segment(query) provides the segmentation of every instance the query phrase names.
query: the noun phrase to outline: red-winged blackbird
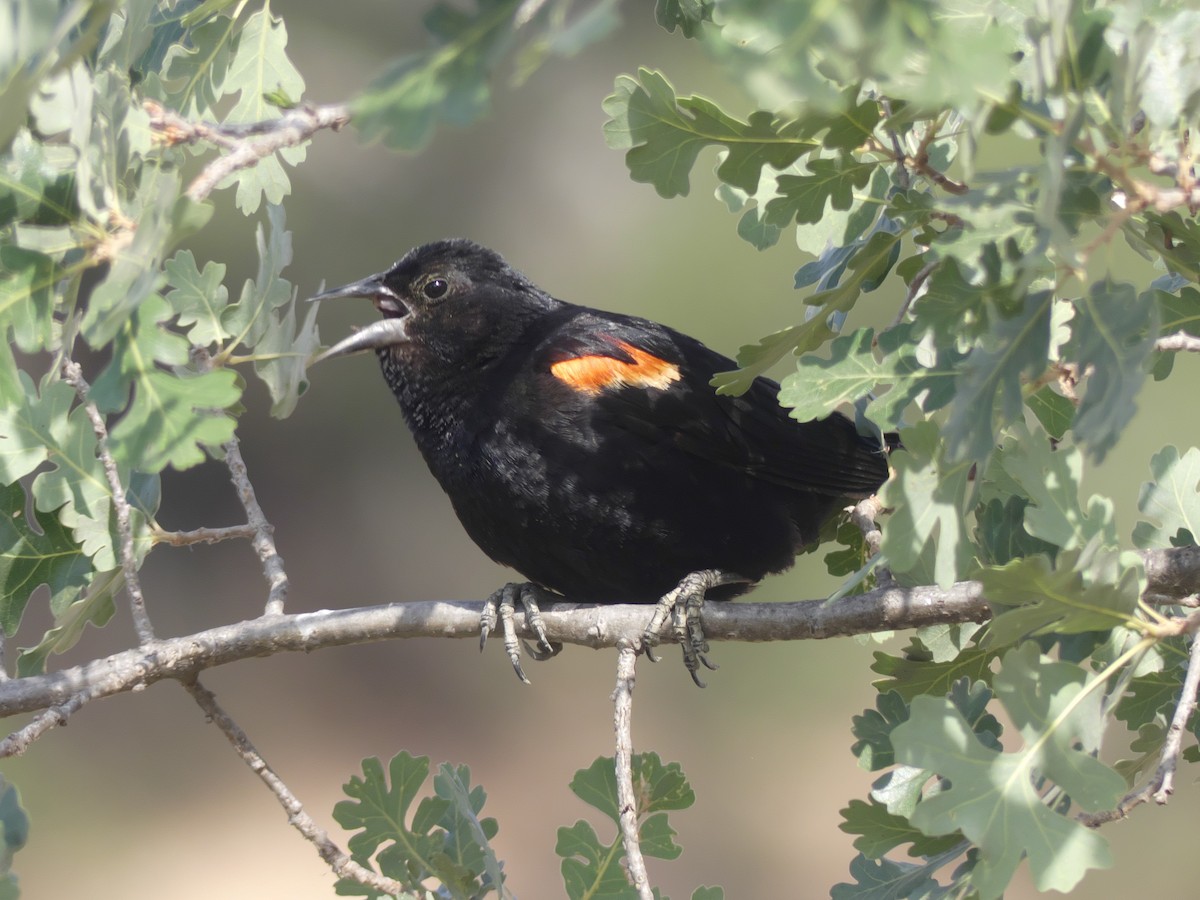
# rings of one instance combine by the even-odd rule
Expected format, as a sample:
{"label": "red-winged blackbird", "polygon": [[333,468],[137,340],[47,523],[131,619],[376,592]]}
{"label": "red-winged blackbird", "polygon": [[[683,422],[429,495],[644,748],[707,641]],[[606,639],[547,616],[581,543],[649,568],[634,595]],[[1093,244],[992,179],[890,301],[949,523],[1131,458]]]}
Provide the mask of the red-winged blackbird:
{"label": "red-winged blackbird", "polygon": [[544,292],[493,252],[465,239],[434,242],[412,250],[386,271],[313,298],[369,297],[384,318],[331,347],[319,360],[373,348],[429,468],[443,487],[467,533],[491,559],[516,569],[533,584],[510,584],[490,597],[481,624],[481,647],[500,610],[509,657],[524,681],[512,620],[514,599],[523,605],[544,657],[558,651],[545,638],[536,602],[546,588],[568,600],[596,603],[659,603],[645,643],[648,650],[671,609],[693,680],[707,650],[697,613],[703,598],[727,599],[744,592],[766,575],[788,569],[799,549],[817,539],[821,525],[845,499],[870,496],[888,476],[887,456],[877,440],[865,439],[842,414],[803,423],[792,420],[777,401],[778,385],[760,377],[742,397],[720,396],[709,384],[714,374],[734,368],[736,363],[682,333],[648,320],[565,303]]}

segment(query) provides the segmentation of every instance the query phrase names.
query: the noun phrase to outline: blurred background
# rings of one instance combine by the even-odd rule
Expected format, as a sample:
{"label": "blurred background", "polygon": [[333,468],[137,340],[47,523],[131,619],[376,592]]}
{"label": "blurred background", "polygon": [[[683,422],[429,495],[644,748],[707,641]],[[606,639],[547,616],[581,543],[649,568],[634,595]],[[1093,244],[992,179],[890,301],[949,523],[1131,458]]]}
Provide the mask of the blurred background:
{"label": "blurred background", "polygon": [[[787,239],[762,255],[735,235],[736,218],[712,198],[711,153],[695,169],[692,196],[668,202],[628,178],[622,153],[605,148],[601,104],[617,74],[661,66],[680,93],[702,93],[749,112],[694,43],[664,33],[632,3],[622,30],[572,61],[552,60],[518,91],[497,84],[493,114],[469,129],[441,129],[425,152],[410,157],[359,144],[352,130],[318,135],[285,203],[296,258],[285,274],[304,295],[381,270],[414,244],[460,234],[490,245],[557,297],[662,320],[729,354],[804,315],[791,275],[805,260]],[[411,753],[469,766],[501,828],[495,844],[515,893],[522,898],[561,897],[555,829],[587,817],[607,839],[611,829],[566,788],[575,771],[612,752],[611,701],[616,654],[572,648],[547,664],[528,663],[532,687],[514,678],[497,640],[481,656],[473,641],[428,640],[338,649],[238,663],[203,678],[316,819],[346,845],[330,811],[363,757]],[[26,898],[328,898],[335,878],[178,685],[164,683],[89,706],[4,769],[32,814],[31,840],[15,861]],[[754,646],[716,645],[708,690],[695,690],[672,648],[660,666],[641,663],[635,700],[634,747],[681,763],[698,796],[694,808],[671,816],[685,853],[675,862],[649,861],[652,882],[676,898],[703,884],[722,884],[728,897],[819,897],[848,876],[852,840],[837,829],[840,807],[866,793],[871,779],[849,755],[851,716],[874,704],[869,641],[842,640]],[[411,600],[483,598],[510,577],[469,542],[418,455],[372,358],[358,356],[321,366],[292,418],[270,420],[264,391],[254,384],[240,426],[243,454],[291,578],[288,612]],[[395,54],[422,46],[421,5],[362,0],[337,6],[300,0],[276,4],[313,103],[352,98]],[[267,590],[248,544],[155,550],[142,573],[148,605],[160,635],[178,635],[260,614]],[[1189,872],[1177,862],[1191,840],[1195,795],[1188,768],[1167,810],[1138,809],[1132,822],[1107,826],[1118,867],[1085,880],[1079,896],[1124,897],[1151,886],[1159,898],[1194,896]],[[1181,358],[1170,382],[1145,388],[1140,417],[1088,485],[1115,498],[1126,535],[1151,454],[1165,443],[1195,444],[1196,359]],[[181,529],[243,521],[222,466],[166,476],[161,524]],[[216,193],[217,218],[190,244],[199,261],[225,260],[231,293],[255,272],[254,224],[234,211],[231,192]],[[765,582],[755,600],[820,598],[834,587],[812,555],[791,573]],[[104,632],[91,631],[65,665],[125,648],[134,641],[125,604]],[[323,307],[320,330],[327,345],[374,316],[367,303]],[[895,288],[869,296],[849,324],[887,324],[902,298]],[[1036,894],[1024,875],[1009,896]],[[1141,263],[1118,247],[1117,269]],[[47,623],[30,619],[28,636]]]}

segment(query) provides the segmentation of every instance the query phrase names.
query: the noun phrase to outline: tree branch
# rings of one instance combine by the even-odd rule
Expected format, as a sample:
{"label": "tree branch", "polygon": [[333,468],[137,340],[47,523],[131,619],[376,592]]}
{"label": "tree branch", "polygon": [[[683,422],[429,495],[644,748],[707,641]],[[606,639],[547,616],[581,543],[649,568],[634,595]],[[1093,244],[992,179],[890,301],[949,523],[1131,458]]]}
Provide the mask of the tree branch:
{"label": "tree branch", "polygon": [[[157,642],[152,647],[132,649],[57,672],[0,682],[0,717],[41,710],[64,703],[83,690],[95,700],[167,679],[186,680],[206,669],[253,657],[402,638],[427,637],[479,639],[480,602],[426,601],[263,617]],[[702,613],[707,640],[756,642],[813,639],[987,619],[991,614],[979,582],[965,581],[944,589],[934,586],[880,588],[830,604],[823,599],[778,603],[709,603]],[[547,639],[597,648],[614,647],[621,641],[639,639],[651,613],[647,605],[590,605],[561,602],[542,606]],[[1200,590],[1200,547],[1189,547],[1141,552],[1149,582],[1148,593],[1183,598]],[[515,624],[520,637],[534,638],[521,616]],[[664,641],[674,640],[668,623],[660,633]]]}
{"label": "tree branch", "polygon": [[1200,352],[1200,338],[1183,331],[1158,338],[1153,348],[1158,351],[1187,352]]}
{"label": "tree branch", "polygon": [[1114,809],[1079,816],[1078,820],[1087,827],[1095,828],[1110,822],[1126,818],[1133,809],[1153,799],[1158,805],[1165,805],[1173,792],[1175,773],[1178,765],[1183,735],[1186,731],[1187,723],[1197,706],[1197,694],[1200,689],[1200,641],[1193,635],[1188,667],[1182,687],[1180,699],[1173,715],[1160,755],[1160,762],[1154,776],[1144,784],[1125,795]]}
{"label": "tree branch", "polygon": [[265,615],[282,615],[289,584],[283,562],[277,550],[273,536],[273,530],[257,500],[255,492],[249,479],[245,463],[241,455],[238,441],[236,437],[224,446],[226,464],[247,516],[247,522],[253,533],[252,545],[260,559],[269,588]]}
{"label": "tree branch", "polygon": [[403,885],[360,865],[330,839],[328,833],[311,818],[299,800],[259,753],[246,734],[218,703],[214,694],[194,679],[183,680],[183,686],[205,713],[207,718],[222,731],[234,749],[252,771],[261,779],[278,801],[288,816],[288,821],[302,836],[316,847],[318,853],[337,876],[349,879],[392,896],[412,896],[403,892]]}
{"label": "tree branch", "polygon": [[81,367],[70,359],[62,364],[63,379],[76,392],[92,425],[97,441],[97,455],[101,462],[108,484],[120,539],[119,554],[134,625],[140,642],[144,645],[155,641],[155,633],[146,609],[139,577],[131,524],[131,509],[114,459],[108,449],[108,434],[106,424],[96,405],[88,400],[90,387],[83,377]]}
{"label": "tree branch", "polygon": [[279,118],[241,125],[220,125],[192,122],[152,101],[146,101],[144,107],[149,114],[151,127],[161,142],[168,144],[207,142],[220,147],[228,152],[209,163],[187,188],[187,197],[197,202],[205,200],[221,181],[236,172],[256,165],[259,161],[281,149],[298,145],[311,138],[317,131],[325,129],[338,130],[350,122],[350,110],[346,105],[312,106],[304,105],[285,110]]}
{"label": "tree branch", "polygon": [[636,643],[623,639],[619,644],[616,687],[613,694],[614,708],[615,750],[614,761],[618,799],[618,819],[626,855],[626,867],[629,880],[641,900],[653,900],[654,895],[650,886],[644,858],[640,846],[637,801],[632,779],[632,695],[635,685]]}

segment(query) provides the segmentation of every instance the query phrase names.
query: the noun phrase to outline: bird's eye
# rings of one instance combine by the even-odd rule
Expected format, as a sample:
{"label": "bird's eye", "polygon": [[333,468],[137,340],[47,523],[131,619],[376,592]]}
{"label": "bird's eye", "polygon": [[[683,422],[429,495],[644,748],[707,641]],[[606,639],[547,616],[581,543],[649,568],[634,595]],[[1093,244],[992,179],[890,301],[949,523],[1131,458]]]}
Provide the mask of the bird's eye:
{"label": "bird's eye", "polygon": [[448,281],[442,278],[432,278],[423,285],[422,290],[423,294],[430,300],[436,300],[441,298],[448,292],[449,288]]}

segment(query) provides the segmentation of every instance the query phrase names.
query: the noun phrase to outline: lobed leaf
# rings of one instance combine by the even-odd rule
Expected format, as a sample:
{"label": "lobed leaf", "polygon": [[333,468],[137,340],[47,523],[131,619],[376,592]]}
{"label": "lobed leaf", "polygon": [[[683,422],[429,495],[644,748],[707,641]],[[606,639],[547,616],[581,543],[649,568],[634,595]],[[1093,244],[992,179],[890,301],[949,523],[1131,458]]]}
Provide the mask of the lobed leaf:
{"label": "lobed leaf", "polygon": [[679,97],[663,74],[643,67],[636,78],[624,75],[617,77],[613,94],[604,101],[603,108],[610,118],[604,128],[607,143],[615,149],[627,149],[626,162],[634,181],[651,184],[664,199],[687,194],[690,188],[689,175],[701,150],[711,146],[724,146],[728,151],[716,174],[724,182],[749,193],[756,192],[763,164],[782,170],[819,145],[810,138],[800,137],[795,125],[764,111],[753,112],[745,123],[726,114],[714,103],[699,96]]}
{"label": "lobed leaf", "polygon": [[1101,836],[1047,805],[1034,786],[1042,776],[1051,779],[1087,811],[1110,807],[1125,789],[1122,777],[1074,744],[1092,730],[1102,699],[1099,692],[1082,693],[1088,674],[1078,666],[1041,659],[1035,645],[1027,644],[1008,653],[994,687],[1025,740],[1023,748],[1009,754],[983,745],[951,702],[927,696],[914,698],[910,719],[892,732],[898,762],[934,771],[949,780],[949,786],[921,801],[910,820],[929,836],[961,832],[978,848],[979,858],[970,880],[984,900],[1001,896],[1022,858],[1028,858],[1035,882],[1040,890],[1071,891],[1088,869],[1112,865],[1107,844]]}
{"label": "lobed leaf", "polygon": [[1186,532],[1193,544],[1200,536],[1200,448],[1191,447],[1182,456],[1176,447],[1168,445],[1152,456],[1150,469],[1155,480],[1143,483],[1139,491],[1138,508],[1141,513],[1155,521],[1139,521],[1132,532],[1134,544],[1141,548],[1168,547],[1181,532]]}

